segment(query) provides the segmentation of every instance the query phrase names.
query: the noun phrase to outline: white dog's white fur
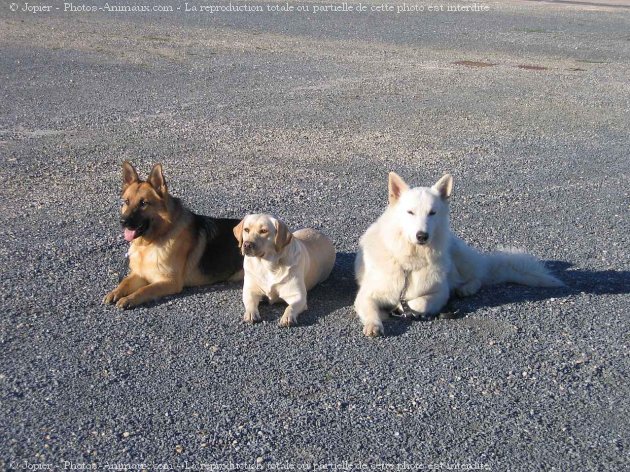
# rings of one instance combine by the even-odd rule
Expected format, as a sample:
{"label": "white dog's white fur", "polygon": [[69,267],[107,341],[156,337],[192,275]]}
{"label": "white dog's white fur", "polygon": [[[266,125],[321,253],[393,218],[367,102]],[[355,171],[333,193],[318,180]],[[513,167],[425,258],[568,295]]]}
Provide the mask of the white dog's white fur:
{"label": "white dog's white fur", "polygon": [[330,239],[318,231],[311,229],[302,229],[291,233],[283,222],[269,215],[258,214],[246,216],[233,230],[244,255],[244,275],[243,300],[245,307],[244,321],[253,323],[261,320],[258,306],[263,297],[267,297],[272,304],[281,299],[288,304],[279,322],[281,326],[291,326],[297,324],[297,316],[307,308],[307,291],[319,283],[328,278],[334,266],[336,255],[334,246]]}
{"label": "white dog's white fur", "polygon": [[450,231],[448,201],[454,184],[451,175],[446,174],[432,187],[409,188],[400,176],[392,172],[389,176],[389,206],[380,218],[370,226],[360,240],[360,246],[355,263],[355,268],[359,289],[354,306],[364,327],[364,334],[368,336],[383,335],[383,321],[393,309],[399,308],[402,300],[406,301],[410,309],[418,315],[431,315],[439,313],[453,291],[462,296],[473,295],[483,285],[510,282],[533,286],[552,287],[564,285],[560,281],[548,273],[544,266],[532,256],[520,251],[511,249],[483,254],[468,246]]}

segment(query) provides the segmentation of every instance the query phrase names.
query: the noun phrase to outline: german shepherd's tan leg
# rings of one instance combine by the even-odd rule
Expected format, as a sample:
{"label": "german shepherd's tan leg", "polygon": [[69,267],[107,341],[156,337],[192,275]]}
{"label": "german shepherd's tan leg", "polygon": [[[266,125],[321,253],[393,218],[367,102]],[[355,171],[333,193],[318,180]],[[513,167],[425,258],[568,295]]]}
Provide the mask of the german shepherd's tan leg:
{"label": "german shepherd's tan leg", "polygon": [[153,300],[181,292],[183,288],[183,281],[169,280],[157,282],[144,286],[127,296],[120,299],[116,304],[117,307],[123,309],[130,308],[147,302]]}
{"label": "german shepherd's tan leg", "polygon": [[118,286],[104,297],[103,304],[108,304],[116,302],[134,292],[142,287],[147,285],[148,283],[145,279],[137,275],[131,274],[122,280]]}

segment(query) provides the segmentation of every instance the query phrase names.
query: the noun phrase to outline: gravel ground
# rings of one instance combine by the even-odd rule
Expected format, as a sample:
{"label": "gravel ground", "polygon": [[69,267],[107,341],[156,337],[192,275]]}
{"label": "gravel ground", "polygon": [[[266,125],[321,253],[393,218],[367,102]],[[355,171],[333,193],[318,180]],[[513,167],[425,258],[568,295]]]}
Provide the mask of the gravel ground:
{"label": "gravel ground", "polygon": [[[236,468],[300,470],[405,470],[483,467],[493,470],[622,470],[629,465],[629,246],[630,8],[627,2],[488,2],[489,13],[184,13],[24,13],[0,4],[0,224],[0,298],[0,469],[126,466],[134,470]],[[276,326],[282,307],[262,307],[265,324],[242,326],[241,290],[237,283],[193,290],[126,313],[100,304],[103,295],[115,285],[125,246],[117,220],[121,160],[130,159],[145,176],[153,162],[162,162],[172,193],[184,199],[193,210],[210,215],[240,217],[249,212],[272,212],[295,229],[306,226],[324,230],[336,243],[339,258],[331,278],[309,294],[309,309],[294,330]],[[386,178],[391,169],[417,185],[430,185],[446,170],[454,174],[453,227],[459,235],[482,250],[504,245],[527,247],[568,284],[562,290],[499,286],[449,305],[458,317],[427,322],[390,321],[385,338],[365,339],[351,305],[356,290],[351,270],[359,236],[386,206]]]}

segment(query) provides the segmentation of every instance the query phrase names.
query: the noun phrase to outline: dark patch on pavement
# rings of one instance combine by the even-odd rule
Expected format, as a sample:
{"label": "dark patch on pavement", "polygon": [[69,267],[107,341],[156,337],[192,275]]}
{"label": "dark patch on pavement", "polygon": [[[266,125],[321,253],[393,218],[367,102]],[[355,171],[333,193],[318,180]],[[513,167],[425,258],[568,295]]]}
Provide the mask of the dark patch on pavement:
{"label": "dark patch on pavement", "polygon": [[497,65],[498,64],[485,62],[475,61],[464,60],[462,61],[457,61],[452,64],[467,66],[467,67],[480,68],[489,67]]}
{"label": "dark patch on pavement", "polygon": [[529,65],[518,65],[517,67],[521,69],[528,70],[537,71],[541,71],[548,70],[548,68],[543,66]]}

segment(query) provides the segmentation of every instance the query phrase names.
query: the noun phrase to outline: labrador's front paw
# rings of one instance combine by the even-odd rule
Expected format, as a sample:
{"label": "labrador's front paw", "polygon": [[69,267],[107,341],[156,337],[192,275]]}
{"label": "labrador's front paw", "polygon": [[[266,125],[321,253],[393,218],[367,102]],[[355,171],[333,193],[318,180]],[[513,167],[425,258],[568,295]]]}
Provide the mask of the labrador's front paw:
{"label": "labrador's front paw", "polygon": [[297,324],[297,319],[293,315],[286,313],[285,312],[279,321],[279,326],[283,327],[287,327],[296,326]]}
{"label": "labrador's front paw", "polygon": [[246,323],[250,323],[252,324],[257,323],[261,321],[261,317],[258,311],[251,311],[253,312],[246,311],[243,317],[243,321]]}

